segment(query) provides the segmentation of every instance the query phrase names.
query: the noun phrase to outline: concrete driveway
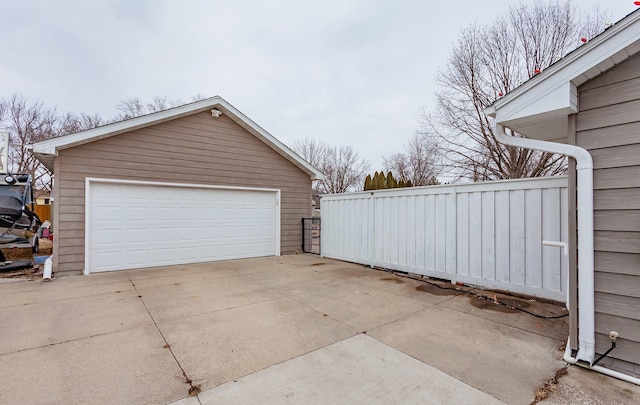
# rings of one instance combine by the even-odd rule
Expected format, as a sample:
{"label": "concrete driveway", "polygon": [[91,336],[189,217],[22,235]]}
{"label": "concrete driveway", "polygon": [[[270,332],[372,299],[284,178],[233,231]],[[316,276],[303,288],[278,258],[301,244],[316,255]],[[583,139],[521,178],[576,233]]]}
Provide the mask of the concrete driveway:
{"label": "concrete driveway", "polygon": [[352,264],[306,255],[299,255],[180,266],[64,278],[47,283],[39,281],[0,284],[0,403],[69,404],[75,403],[198,404],[245,403],[491,403],[530,404],[540,386],[564,366],[560,350],[567,333],[566,319],[542,319],[455,291]]}

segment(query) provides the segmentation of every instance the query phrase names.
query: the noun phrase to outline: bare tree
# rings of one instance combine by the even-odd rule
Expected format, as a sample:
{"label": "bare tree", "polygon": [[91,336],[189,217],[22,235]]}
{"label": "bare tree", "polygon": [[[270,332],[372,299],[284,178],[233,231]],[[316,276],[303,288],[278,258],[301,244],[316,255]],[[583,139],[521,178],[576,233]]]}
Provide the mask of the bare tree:
{"label": "bare tree", "polygon": [[[119,113],[114,119],[113,121],[120,121],[160,111],[179,106],[185,104],[179,99],[169,99],[166,97],[155,96],[151,102],[144,103],[140,98],[136,97],[129,98],[119,102],[116,106]],[[198,93],[191,98],[194,102],[207,98]]]}
{"label": "bare tree", "polygon": [[208,97],[200,93],[198,93],[191,97],[191,101],[194,102],[195,102],[207,99]]}
{"label": "bare tree", "polygon": [[440,88],[436,93],[436,106],[433,112],[423,111],[419,133],[426,137],[438,137],[446,141],[445,154],[450,174],[476,181],[555,175],[566,171],[566,162],[562,156],[524,149],[505,146],[496,141],[493,132],[493,121],[483,114],[484,108],[558,60],[568,52],[582,43],[581,38],[589,39],[605,28],[606,15],[597,11],[591,14],[579,13],[568,1],[563,3],[551,1],[547,3],[534,2],[530,5],[511,6],[506,15],[489,24],[483,25],[476,24],[464,29],[452,51],[445,69],[436,76]]}
{"label": "bare tree", "polygon": [[15,94],[2,102],[4,113],[3,125],[9,132],[9,171],[16,173],[28,173],[33,176],[35,187],[39,189],[51,189],[51,175],[28,149],[27,145],[54,137],[59,134],[55,109],[49,109],[40,102],[29,102],[23,96]]}
{"label": "bare tree", "polygon": [[34,180],[34,185],[37,190],[51,190],[52,182],[51,174],[28,149],[28,145],[51,138],[95,127],[103,123],[102,119],[98,114],[91,115],[83,113],[78,114],[68,113],[61,116],[56,113],[56,109],[49,108],[39,101],[32,102],[17,93],[8,98],[0,101],[0,127],[9,131],[9,157],[8,168],[2,169],[15,173],[28,173],[32,175]]}
{"label": "bare tree", "polygon": [[81,114],[67,113],[58,120],[60,121],[58,133],[61,135],[74,133],[97,127],[106,123],[99,114],[90,115],[82,112]]}
{"label": "bare tree", "polygon": [[304,138],[294,142],[292,149],[324,174],[324,180],[317,182],[314,186],[315,192],[333,194],[356,190],[362,187],[363,180],[366,173],[369,168],[369,164],[366,160],[362,160],[357,152],[350,146],[344,147],[331,147],[319,141],[309,138]]}
{"label": "bare tree", "polygon": [[326,192],[331,194],[340,193],[360,189],[362,186],[365,175],[369,168],[369,163],[360,159],[359,154],[353,150],[352,146],[342,147],[334,147],[328,149],[327,158],[322,170],[326,178],[322,182]]}
{"label": "bare tree", "polygon": [[165,97],[155,96],[151,103],[146,103],[146,109],[148,113],[160,111],[179,106],[185,104],[179,99],[170,100]]}
{"label": "bare tree", "polygon": [[115,117],[114,121],[118,121],[132,118],[147,114],[146,107],[138,97],[134,97],[119,102],[115,107],[121,112]]}
{"label": "bare tree", "polygon": [[397,153],[384,158],[385,170],[394,172],[397,180],[405,183],[409,182],[414,186],[422,186],[438,184],[437,176],[440,174],[440,166],[438,162],[439,156],[439,145],[436,138],[417,133],[409,141],[404,147],[405,151],[401,153]]}
{"label": "bare tree", "polygon": [[[108,123],[99,114],[73,113],[67,113],[63,115],[58,115],[55,108],[49,108],[39,101],[31,102],[21,95],[15,94],[7,99],[0,99],[0,128],[6,129],[9,133],[9,167],[2,169],[14,172],[29,173],[33,175],[35,187],[40,190],[50,190],[52,185],[52,175],[27,148],[28,145],[48,139],[93,128]],[[139,98],[135,97],[120,102],[117,107],[120,112],[118,116],[110,122],[126,119],[177,106],[181,104],[180,99],[170,100],[166,98],[156,97],[149,103],[143,103]],[[201,99],[202,95],[195,95],[194,99]]]}
{"label": "bare tree", "polygon": [[321,168],[327,158],[328,145],[311,138],[304,138],[294,141],[292,149],[309,163],[313,166],[319,169]]}

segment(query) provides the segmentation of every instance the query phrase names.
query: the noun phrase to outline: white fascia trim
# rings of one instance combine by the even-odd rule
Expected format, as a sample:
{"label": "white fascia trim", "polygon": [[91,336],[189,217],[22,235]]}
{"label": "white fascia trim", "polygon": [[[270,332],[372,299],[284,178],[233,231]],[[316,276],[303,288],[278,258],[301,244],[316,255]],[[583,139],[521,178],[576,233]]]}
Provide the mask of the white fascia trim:
{"label": "white fascia trim", "polygon": [[577,88],[570,82],[566,82],[559,85],[551,91],[541,92],[535,94],[521,105],[518,111],[514,111],[508,108],[497,111],[496,118],[497,122],[511,122],[519,119],[532,117],[540,115],[546,118],[548,115],[557,116],[566,116],[577,112]]}
{"label": "white fascia trim", "polygon": [[32,150],[37,153],[56,155],[58,150],[65,149],[80,145],[122,133],[131,131],[184,116],[189,115],[201,110],[203,111],[214,106],[223,100],[219,95],[211,98],[169,109],[141,116],[83,131],[39,142],[32,145]]}
{"label": "white fascia trim", "polygon": [[299,168],[310,175],[312,180],[323,180],[323,174],[278,140],[230,104],[220,96],[216,96],[204,100],[111,124],[100,127],[39,142],[28,146],[34,153],[48,155],[57,156],[59,150],[69,148],[112,136],[164,122],[216,107],[220,109],[230,117],[233,121],[237,123]]}
{"label": "white fascia trim", "polygon": [[84,211],[85,217],[84,231],[85,229],[84,248],[84,265],[83,274],[87,275],[91,274],[90,267],[90,250],[89,248],[91,244],[90,241],[90,232],[89,232],[91,221],[91,208],[90,210],[91,193],[90,182],[94,179],[85,178],[85,207]]}
{"label": "white fascia trim", "polygon": [[85,180],[86,184],[91,183],[129,184],[134,185],[147,185],[165,187],[197,188],[202,189],[216,189],[237,190],[246,191],[269,192],[279,192],[281,189],[249,187],[237,186],[215,185],[191,183],[158,182],[154,181],[131,180],[121,179],[101,178],[87,177]]}
{"label": "white fascia trim", "polygon": [[238,124],[275,150],[279,152],[285,158],[304,170],[310,173],[312,180],[322,180],[325,176],[294,152],[288,147],[257,124],[248,117],[224,100],[220,98],[221,102],[216,106],[220,109]]}
{"label": "white fascia trim", "polygon": [[85,180],[85,245],[84,250],[85,260],[83,274],[87,275],[91,274],[89,246],[90,248],[90,234],[89,232],[91,220],[91,211],[90,207],[91,195],[91,184],[96,183],[122,184],[137,185],[147,185],[165,187],[197,188],[202,189],[235,190],[258,192],[264,192],[275,193],[276,197],[276,226],[274,242],[274,256],[281,256],[281,249],[280,245],[281,241],[281,189],[229,186],[223,186],[203,184],[162,182],[130,180],[103,178],[95,178],[87,177]]}
{"label": "white fascia trim", "polygon": [[281,190],[277,189],[276,192],[276,219],[275,240],[275,256],[281,256]]}
{"label": "white fascia trim", "polygon": [[581,85],[585,78],[576,83],[586,72],[638,41],[637,31],[631,26],[640,22],[640,11],[636,11],[621,20],[612,27],[579,48],[567,55],[562,60],[551,66],[516,89],[495,102],[484,110],[485,114],[496,119],[498,123],[506,122],[517,116],[521,111],[562,87],[567,86],[562,91],[569,91],[564,108],[571,109],[576,109],[573,91],[576,85]]}

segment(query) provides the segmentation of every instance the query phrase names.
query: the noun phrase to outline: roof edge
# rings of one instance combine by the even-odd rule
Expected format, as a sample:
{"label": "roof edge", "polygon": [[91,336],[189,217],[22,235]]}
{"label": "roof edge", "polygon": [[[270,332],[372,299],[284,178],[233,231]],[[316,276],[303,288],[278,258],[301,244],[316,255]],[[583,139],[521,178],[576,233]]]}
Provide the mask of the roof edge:
{"label": "roof edge", "polygon": [[312,180],[323,180],[323,174],[317,169],[307,162],[288,147],[238,110],[220,96],[209,98],[180,106],[98,127],[87,130],[49,139],[26,146],[42,161],[44,156],[57,156],[59,151],[95,141],[186,116],[213,108],[218,108],[235,122],[310,176]]}
{"label": "roof edge", "polygon": [[[635,10],[624,17],[609,28],[608,28],[585,44],[577,48],[565,56],[559,61],[548,67],[540,73],[532,77],[520,86],[496,100],[490,105],[484,108],[483,112],[490,117],[495,118],[498,111],[504,106],[510,103],[533,88],[538,86],[564,69],[576,62],[611,38],[635,23],[640,19],[640,10]],[[576,80],[580,75],[568,79],[570,81]],[[589,68],[584,70],[581,74],[594,67],[590,66]]]}

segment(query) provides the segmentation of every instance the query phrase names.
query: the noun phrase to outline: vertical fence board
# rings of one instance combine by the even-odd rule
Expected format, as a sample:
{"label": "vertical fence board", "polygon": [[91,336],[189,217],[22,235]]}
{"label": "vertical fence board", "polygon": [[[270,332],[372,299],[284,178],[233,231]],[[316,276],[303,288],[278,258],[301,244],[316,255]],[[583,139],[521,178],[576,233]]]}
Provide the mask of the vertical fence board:
{"label": "vertical fence board", "polygon": [[[384,199],[378,199],[380,198],[374,200],[375,208],[374,214],[375,226],[375,231],[374,235],[375,241],[375,245],[373,254],[374,256],[374,265],[380,266],[384,261],[383,253],[384,249],[384,219],[383,215],[384,209]],[[338,229],[334,231],[340,231]]]}
{"label": "vertical fence board", "polygon": [[526,237],[525,214],[524,210],[525,204],[525,190],[515,190],[510,192],[510,206],[509,210],[510,226],[510,283],[521,286],[525,286],[526,250]]}
{"label": "vertical fence board", "polygon": [[383,210],[381,214],[384,224],[382,231],[383,242],[382,247],[383,251],[383,255],[382,259],[383,263],[387,263],[391,264],[391,233],[391,226],[392,220],[390,210],[391,198],[384,198]]}
{"label": "vertical fence board", "polygon": [[457,280],[487,288],[496,288],[563,301],[566,296],[567,257],[558,248],[542,246],[542,239],[565,241],[568,235],[567,224],[567,192],[566,177],[532,179],[374,191],[324,196],[321,202],[322,225],[321,248],[323,256],[452,280]]}
{"label": "vertical fence board", "polygon": [[510,215],[508,215],[510,207],[509,199],[510,193],[507,189],[506,191],[497,191],[495,194],[495,240],[495,279],[500,282],[508,283],[510,279]]}
{"label": "vertical fence board", "polygon": [[445,198],[446,218],[445,230],[446,246],[446,272],[450,275],[450,279],[454,282],[456,281],[457,263],[457,218],[456,216],[457,212],[456,205],[457,197],[456,193],[447,193]]}
{"label": "vertical fence board", "polygon": [[444,194],[437,194],[435,202],[435,235],[434,233],[435,241],[435,255],[436,257],[435,270],[439,272],[446,272],[446,199]]}
{"label": "vertical fence board", "polygon": [[525,284],[537,288],[542,288],[542,282],[542,218],[541,189],[525,190],[525,223],[526,257]]}
{"label": "vertical fence board", "polygon": [[406,264],[408,268],[416,268],[416,220],[416,214],[417,196],[410,196],[407,201],[406,222],[407,220],[406,248]]}
{"label": "vertical fence board", "polygon": [[370,208],[371,199],[367,198],[361,200],[362,211],[360,214],[363,220],[366,221],[366,227],[363,227],[360,238],[361,248],[362,254],[364,258],[368,258],[370,254],[369,249],[369,241],[368,236],[371,232],[371,212],[370,214],[371,206]]}
{"label": "vertical fence board", "polygon": [[457,275],[469,276],[469,226],[469,193],[462,193],[457,196],[457,248],[456,252],[457,256]]}
{"label": "vertical fence board", "polygon": [[426,196],[422,195],[418,195],[416,198],[416,205],[415,222],[416,226],[415,249],[415,254],[416,258],[415,263],[415,268],[426,268],[425,242],[426,202]]}
{"label": "vertical fence board", "polygon": [[469,276],[480,279],[482,275],[482,217],[481,196],[481,192],[472,192],[469,196]]}
{"label": "vertical fence board", "polygon": [[436,214],[435,207],[435,198],[432,194],[427,196],[426,212],[427,220],[425,226],[426,239],[425,240],[425,248],[427,264],[426,268],[432,272],[436,272],[435,247],[435,220]]}
{"label": "vertical fence board", "polygon": [[487,191],[481,194],[482,229],[482,279],[487,280],[496,280],[495,257],[495,223],[494,212],[495,206],[494,191]]}
{"label": "vertical fence board", "polygon": [[394,196],[390,198],[390,216],[391,218],[389,230],[390,240],[390,263],[397,266],[398,264],[398,254],[400,225],[399,222],[399,198]]}
{"label": "vertical fence board", "polygon": [[405,197],[407,198],[398,198],[398,265],[406,268],[407,262],[407,234],[409,225],[408,220],[407,212],[410,196]]}
{"label": "vertical fence board", "polygon": [[[546,189],[542,191],[542,208],[543,240],[560,241],[560,231],[561,225],[559,207],[561,206],[559,189]],[[554,265],[561,262],[561,249],[549,246],[543,246],[542,288],[552,290],[561,291],[561,272]]]}

